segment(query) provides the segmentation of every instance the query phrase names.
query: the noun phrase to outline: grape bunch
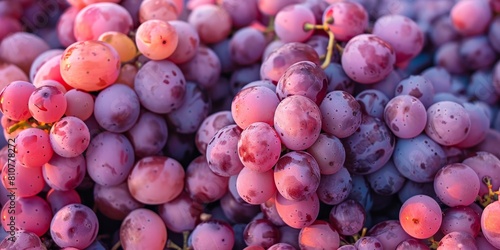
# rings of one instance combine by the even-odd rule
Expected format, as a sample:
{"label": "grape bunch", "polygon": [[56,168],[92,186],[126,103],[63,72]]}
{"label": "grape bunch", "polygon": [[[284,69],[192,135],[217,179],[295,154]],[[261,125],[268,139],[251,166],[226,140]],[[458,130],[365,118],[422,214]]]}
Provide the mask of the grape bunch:
{"label": "grape bunch", "polygon": [[288,250],[339,249],[343,250],[500,249],[500,0],[53,0],[8,0],[0,2],[0,108],[1,115],[0,158],[1,249],[126,250],[144,249],[159,250]]}

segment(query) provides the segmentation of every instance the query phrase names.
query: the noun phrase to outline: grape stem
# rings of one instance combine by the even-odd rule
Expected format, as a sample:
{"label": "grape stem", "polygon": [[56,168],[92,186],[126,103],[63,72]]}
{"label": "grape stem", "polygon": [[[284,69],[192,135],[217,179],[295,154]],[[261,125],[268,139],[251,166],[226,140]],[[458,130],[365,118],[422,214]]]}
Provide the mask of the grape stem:
{"label": "grape stem", "polygon": [[439,242],[437,241],[432,237],[427,240],[432,244],[428,247],[431,249],[435,249],[434,250],[438,248]]}
{"label": "grape stem", "polygon": [[267,26],[265,30],[264,29],[264,33],[273,33],[274,31],[275,16],[270,16],[270,18]]}
{"label": "grape stem", "polygon": [[180,250],[184,250],[176,244],[170,240],[168,240],[167,247],[167,248],[171,249]]}
{"label": "grape stem", "polygon": [[324,60],[321,66],[324,70],[331,62],[331,61],[334,49],[335,48],[341,53],[343,52],[343,48],[335,41],[335,37],[333,32],[329,29],[329,24],[333,24],[334,21],[333,18],[329,18],[325,20],[323,24],[319,25],[314,24],[310,23],[305,23],[303,27],[304,31],[317,30],[323,30],[327,33],[329,37],[329,41],[327,47],[327,52],[325,56]]}
{"label": "grape stem", "polygon": [[327,32],[329,36],[329,41],[328,43],[326,56],[324,61],[322,65],[320,66],[324,69],[327,68],[331,61],[333,53],[333,50],[336,43],[335,40],[334,35],[332,31],[328,30]]}
{"label": "grape stem", "polygon": [[482,206],[485,207],[492,203],[493,202],[498,200],[500,191],[493,191],[493,187],[491,182],[491,178],[486,176],[482,179],[483,183],[487,186],[488,190],[488,193],[481,197],[479,195],[477,199]]}

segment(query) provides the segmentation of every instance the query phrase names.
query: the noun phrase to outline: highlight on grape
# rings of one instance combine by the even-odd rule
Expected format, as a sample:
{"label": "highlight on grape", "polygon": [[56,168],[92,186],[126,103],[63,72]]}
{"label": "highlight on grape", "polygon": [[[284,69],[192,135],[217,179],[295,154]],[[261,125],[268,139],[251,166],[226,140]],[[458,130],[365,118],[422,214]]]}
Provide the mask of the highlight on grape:
{"label": "highlight on grape", "polygon": [[300,250],[320,249],[337,250],[500,249],[500,0],[22,0],[0,0],[0,177],[0,202],[1,210],[0,249],[73,250],[212,250]]}

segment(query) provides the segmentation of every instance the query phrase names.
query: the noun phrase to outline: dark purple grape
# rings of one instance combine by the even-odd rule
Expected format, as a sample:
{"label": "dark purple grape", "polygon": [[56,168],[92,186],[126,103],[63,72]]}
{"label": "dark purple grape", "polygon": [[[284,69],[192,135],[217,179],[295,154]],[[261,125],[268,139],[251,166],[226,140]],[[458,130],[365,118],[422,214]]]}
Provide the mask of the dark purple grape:
{"label": "dark purple grape", "polygon": [[361,107],[361,111],[365,114],[382,120],[384,116],[384,109],[388,102],[389,102],[389,98],[382,92],[378,90],[374,89],[368,89],[359,93],[356,97],[356,99],[359,103]]}
{"label": "dark purple grape", "polygon": [[334,174],[328,175],[322,175],[319,186],[317,190],[318,198],[324,203],[330,205],[335,205],[340,203],[346,199],[349,195],[352,189],[352,182],[351,175],[348,170],[343,166],[339,171]]}
{"label": "dark purple grape", "polygon": [[351,236],[361,231],[364,225],[366,217],[365,209],[363,207],[360,203],[352,199],[348,199],[337,205],[336,205],[331,209],[329,217],[329,221],[333,227],[337,230],[340,235],[347,236]]}
{"label": "dark purple grape", "polygon": [[258,219],[252,221],[248,223],[244,231],[244,240],[247,245],[255,245],[260,246],[266,249],[279,242],[280,236],[280,232],[278,228],[270,221],[266,219]]}

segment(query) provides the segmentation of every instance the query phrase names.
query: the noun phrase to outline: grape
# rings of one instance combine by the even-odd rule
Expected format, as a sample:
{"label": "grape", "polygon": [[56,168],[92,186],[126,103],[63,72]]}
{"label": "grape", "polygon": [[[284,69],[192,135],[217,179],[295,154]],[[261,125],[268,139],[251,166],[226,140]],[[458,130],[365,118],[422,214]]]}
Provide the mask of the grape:
{"label": "grape", "polygon": [[162,250],[166,246],[167,238],[167,230],[165,225],[160,216],[152,211],[144,208],[138,208],[128,214],[121,224],[119,232],[121,245],[124,249],[142,249],[144,248],[154,250]]}
{"label": "grape", "polygon": [[311,9],[306,6],[297,4],[286,6],[277,12],[276,17],[275,15],[274,29],[278,38],[282,41],[286,43],[293,42],[303,42],[309,38],[313,33],[313,29],[306,29],[305,26],[307,24],[315,24],[315,17]]}
{"label": "grape", "polygon": [[[229,42],[230,57],[233,62],[240,65],[250,65],[259,61],[265,48],[266,44],[266,39],[263,33],[256,29],[251,27],[248,27],[237,30],[232,37]],[[251,44],[252,48],[253,49],[249,50],[249,45]]]}
{"label": "grape", "polygon": [[197,51],[200,45],[200,39],[198,34],[194,27],[188,23],[184,21],[177,20],[173,20],[168,23],[175,28],[178,38],[178,42],[174,52],[167,58],[171,61],[177,64],[185,63],[191,60],[195,57]]}
{"label": "grape", "polygon": [[285,223],[289,226],[293,228],[300,229],[312,225],[317,218],[319,214],[319,209],[320,203],[318,199],[318,196],[314,193],[303,200],[299,201],[294,201],[288,200],[281,195],[277,191],[275,200],[276,204],[276,208],[279,215]]}
{"label": "grape", "polygon": [[209,249],[230,250],[234,247],[234,232],[231,226],[227,223],[222,221],[216,220],[210,220],[201,223],[196,226],[191,235],[191,240],[192,246],[194,250],[201,249]]}
{"label": "grape", "polygon": [[37,235],[31,232],[24,230],[18,230],[20,231],[15,231],[14,236],[10,235],[4,238],[0,243],[0,249],[31,249],[36,250],[40,249],[41,250],[46,249],[45,245]]}
{"label": "grape", "polygon": [[290,42],[292,43],[287,43],[274,50],[270,52],[268,56],[263,57],[264,59],[261,65],[260,73],[262,80],[270,80],[274,83],[277,83],[288,67],[295,63],[302,61],[310,61],[320,66],[319,56],[312,46],[302,43],[294,42]]}
{"label": "grape", "polygon": [[240,128],[245,129],[251,124],[257,122],[264,122],[272,126],[275,115],[275,111],[280,102],[277,96],[269,88],[262,86],[257,86],[255,87],[248,88],[239,92],[234,98],[231,105],[231,111],[233,119]]}
{"label": "grape", "polygon": [[40,236],[44,235],[48,230],[51,223],[52,213],[49,204],[43,199],[38,196],[32,196],[28,197],[11,197],[10,202],[4,204],[1,212],[2,218],[2,226],[5,231],[11,231],[26,230]]}
{"label": "grape", "polygon": [[[7,16],[1,16],[0,19],[0,23],[3,28],[0,32],[0,41],[1,41],[8,36],[14,33],[22,31],[22,27],[20,22],[15,18]],[[6,2],[4,1],[4,3],[8,3]]]}
{"label": "grape", "polygon": [[21,69],[25,74],[29,74],[31,65],[39,55],[46,51],[50,49],[49,45],[42,39],[36,35],[21,31],[11,34],[3,39],[0,44],[0,58],[3,62],[7,63],[11,63],[15,65]]}
{"label": "grape", "polygon": [[117,51],[112,47],[106,43],[99,41],[92,41],[88,40],[74,43],[66,48],[61,58],[60,69],[61,76],[66,83],[73,88],[83,90],[88,92],[101,90],[114,83],[118,76],[120,71],[120,59]]}
{"label": "grape", "polygon": [[60,120],[66,111],[67,103],[64,93],[60,91],[57,87],[49,86],[43,86],[33,90],[29,98],[28,105],[30,114],[34,117],[37,121],[47,123],[52,123]]}
{"label": "grape", "polygon": [[406,139],[416,137],[424,131],[427,120],[427,114],[426,109],[422,102],[414,96],[408,95],[397,95],[388,102],[384,110],[384,120],[388,127],[397,137]]}
{"label": "grape", "polygon": [[469,234],[476,238],[480,231],[481,226],[480,223],[480,215],[473,209],[469,207],[463,206],[456,206],[447,209],[443,211],[443,217],[442,224],[440,229],[443,234],[448,234],[454,232],[461,232]]}
{"label": "grape", "polygon": [[127,34],[131,31],[133,24],[132,17],[126,9],[115,3],[103,2],[89,5],[80,10],[75,19],[74,24],[74,35],[77,41],[84,41],[97,40],[99,36],[108,31],[114,31]]}
{"label": "grape", "polygon": [[351,136],[360,126],[362,119],[361,106],[352,95],[344,91],[330,91],[323,100],[319,107],[321,111],[322,123],[322,129],[326,132],[331,134],[339,138],[345,138]]}
{"label": "grape", "polygon": [[168,131],[166,122],[160,115],[145,111],[140,114],[140,115],[137,121],[133,127],[126,133],[134,149],[135,155],[140,158],[153,155],[160,151],[165,145],[167,141],[168,135]]}
{"label": "grape", "polygon": [[416,239],[412,238],[402,241],[400,244],[397,245],[396,250],[430,250],[430,249],[427,245],[420,241]]}
{"label": "grape", "polygon": [[134,84],[134,89],[143,107],[152,112],[162,114],[166,114],[180,107],[184,101],[186,80],[178,66],[169,61],[164,60],[162,61],[149,61],[141,67],[137,73]]}
{"label": "grape", "polygon": [[343,166],[345,162],[346,153],[343,145],[341,141],[336,137],[332,135],[325,133],[321,133],[315,143],[310,147],[306,151],[312,155],[319,165],[320,171],[322,175],[329,175],[337,173]]}
{"label": "grape", "polygon": [[[325,36],[319,35],[312,35],[305,43],[309,45],[314,48],[318,55],[320,55],[323,57],[325,57],[327,53],[328,44],[329,42],[329,38]],[[340,56],[337,50],[333,50],[335,51],[332,51],[332,57],[330,65],[331,64],[337,64],[340,58]],[[317,1],[315,0],[310,0],[313,1]],[[300,4],[303,5],[305,4]]]}
{"label": "grape", "polygon": [[318,105],[321,104],[327,94],[328,82],[327,78],[323,70],[315,63],[308,61],[300,61],[290,66],[279,80],[276,87],[276,92],[280,100],[292,95],[302,95],[308,97]]}
{"label": "grape", "polygon": [[500,233],[500,229],[497,223],[495,223],[498,219],[499,214],[498,212],[500,208],[500,201],[495,201],[485,207],[483,212],[481,216],[481,229],[484,236],[490,244],[497,248],[500,248],[499,237]]}
{"label": "grape", "polygon": [[292,151],[282,156],[278,161],[274,170],[274,181],[279,192],[286,199],[293,201],[300,201],[306,199],[315,193],[318,188],[320,179],[320,170],[318,164],[312,155],[303,151]]}
{"label": "grape", "polygon": [[338,232],[326,221],[321,220],[317,220],[311,225],[307,227],[302,228],[299,235],[299,242],[301,249],[310,250],[316,249],[335,250],[340,246],[340,240]]}
{"label": "grape", "polygon": [[14,81],[29,81],[28,77],[20,68],[13,64],[9,64],[4,62],[0,62],[0,88],[4,88],[9,84]]}
{"label": "grape", "polygon": [[113,31],[105,32],[98,37],[98,40],[105,42],[112,46],[117,52],[119,55],[121,63],[130,61],[136,57],[137,53],[137,49],[135,44],[133,40],[125,34],[119,32]]}
{"label": "grape", "polygon": [[321,130],[322,122],[321,118],[322,116],[319,107],[310,99],[301,95],[294,95],[284,98],[278,105],[274,114],[274,126],[282,142],[288,149],[295,150],[304,150],[312,146],[319,136]]}
{"label": "grape", "polygon": [[28,197],[36,195],[42,191],[45,185],[45,183],[43,179],[42,170],[41,168],[28,168],[23,166],[18,162],[12,162],[8,160],[3,166],[1,174],[3,187],[9,190],[14,188],[16,197]]}
{"label": "grape", "polygon": [[240,199],[236,199],[232,194],[228,192],[220,200],[220,206],[224,216],[224,220],[234,224],[235,223],[248,223],[253,219],[257,217],[257,216],[260,211],[259,206],[255,205],[251,205],[245,202],[240,201]]}
{"label": "grape", "polygon": [[396,59],[395,51],[391,45],[375,35],[367,34],[364,34],[353,37],[345,46],[342,57],[342,66],[346,74],[355,81],[364,84],[374,83],[383,79],[388,76],[393,69],[393,65]]}
{"label": "grape", "polygon": [[258,205],[265,202],[274,195],[276,191],[276,187],[274,184],[274,173],[271,169],[265,172],[258,172],[248,168],[244,167],[240,172],[236,183],[239,196],[246,202],[250,204]]}
{"label": "grape", "polygon": [[388,98],[393,98],[395,95],[395,91],[396,87],[401,80],[403,80],[403,77],[401,73],[397,71],[392,71],[387,77],[373,84],[369,85],[370,89],[374,89],[383,92],[387,97]]}
{"label": "grape", "polygon": [[245,26],[249,25],[255,20],[256,20],[259,15],[258,7],[257,4],[257,0],[243,1],[243,2],[235,0],[218,0],[217,2],[221,7],[225,9],[230,16],[233,27],[237,28],[241,28]]}
{"label": "grape", "polygon": [[204,89],[210,88],[215,86],[219,80],[221,71],[221,63],[219,59],[213,50],[205,46],[199,46],[195,56],[189,61],[180,65],[179,66],[185,76],[186,80],[191,81],[198,83],[201,88]]}
{"label": "grape", "polygon": [[325,10],[322,18],[322,22],[327,24],[329,28],[333,33],[335,35],[335,39],[339,41],[348,41],[354,37],[363,33],[368,26],[368,14],[365,8],[360,4],[354,1],[350,2],[338,1],[334,1]]}
{"label": "grape", "polygon": [[375,23],[373,29],[373,34],[377,36],[384,41],[391,45],[395,51],[396,57],[396,63],[403,63],[412,59],[420,53],[424,45],[424,33],[415,21],[405,16],[396,14],[386,15],[379,18]]}
{"label": "grape", "polygon": [[211,171],[206,160],[204,156],[197,157],[187,166],[185,184],[185,189],[192,199],[198,202],[205,203],[209,203],[218,200],[224,196],[228,190],[228,186],[229,178],[220,176]]}
{"label": "grape", "polygon": [[39,69],[34,76],[33,83],[36,87],[42,86],[41,81],[52,80],[57,82],[64,86],[62,90],[64,94],[67,90],[73,88],[67,84],[64,80],[61,75],[60,65],[61,61],[61,55],[57,55],[52,57],[43,64]]}
{"label": "grape", "polygon": [[[408,95],[413,96],[418,99],[419,99],[422,104],[427,108],[433,103],[433,99],[435,94],[434,86],[432,82],[422,75],[413,75],[401,81],[396,87],[395,94],[396,96],[401,95]],[[436,73],[443,69],[434,68]],[[428,71],[430,75],[432,71]],[[444,82],[444,80],[440,80],[440,82]]]}
{"label": "grape", "polygon": [[384,113],[384,109],[388,102],[389,102],[389,98],[382,92],[378,90],[374,89],[368,89],[361,92],[357,94],[355,98],[360,105],[361,110],[363,114],[371,116],[379,119],[383,119]]}
{"label": "grape", "polygon": [[101,127],[111,132],[117,133],[121,133],[126,131],[133,127],[139,117],[140,111],[140,105],[139,100],[135,92],[127,86],[123,84],[113,84],[100,92],[95,100],[94,116]]}
{"label": "grape", "polygon": [[[243,89],[244,86],[251,82],[257,81],[260,80],[260,64],[256,63],[248,66],[243,66],[239,68],[234,70],[229,80],[229,85],[231,96],[233,96]],[[276,88],[277,87],[273,84],[274,88]],[[276,89],[274,89],[275,93]],[[263,80],[266,81],[268,80]]]}
{"label": "grape", "polygon": [[462,105],[449,101],[443,101],[432,104],[427,110],[427,124],[424,132],[431,138],[438,143],[445,146],[453,145],[461,142],[467,137],[471,126],[471,120],[469,115]]}
{"label": "grape", "polygon": [[457,31],[461,34],[465,36],[469,36],[478,35],[484,32],[487,28],[489,23],[492,18],[492,15],[490,7],[487,1],[475,1],[467,0],[465,1],[461,1],[456,3],[451,10],[450,15],[453,25]]}
{"label": "grape", "polygon": [[218,131],[207,146],[206,153],[206,158],[210,168],[215,174],[227,177],[238,174],[244,166],[240,160],[238,154],[238,150],[237,146],[239,139],[241,136],[242,129],[235,125],[228,125],[218,130]]}
{"label": "grape", "polygon": [[114,186],[104,186],[97,184],[94,185],[93,194],[95,203],[98,210],[107,217],[114,220],[123,220],[131,212],[139,208],[144,207],[144,205],[133,198],[129,191],[128,185],[126,181],[122,183]]}
{"label": "grape", "polygon": [[115,83],[122,83],[132,88],[134,88],[134,81],[138,71],[138,67],[136,65],[129,63],[124,63],[126,64],[122,64],[118,78]]}
{"label": "grape", "polygon": [[266,249],[279,242],[280,234],[279,229],[268,220],[266,219],[258,219],[254,220],[247,224],[243,233],[245,243],[250,246],[260,246]]}
{"label": "grape", "polygon": [[43,171],[43,177],[48,186],[54,189],[61,191],[68,191],[74,189],[81,184],[86,173],[86,164],[85,159],[81,154],[75,157],[69,158],[62,157],[56,154],[55,154],[48,163],[44,164],[41,170]]}
{"label": "grape", "polygon": [[463,206],[467,206],[474,202],[478,195],[480,182],[479,178],[473,169],[462,163],[455,163],[444,166],[437,172],[434,181],[434,188],[439,199],[445,204],[451,207],[462,205]]}
{"label": "grape", "polygon": [[64,94],[67,104],[65,115],[68,116],[73,116],[83,121],[88,119],[92,115],[94,111],[94,99],[92,95],[84,91],[76,89],[71,89]]}
{"label": "grape", "polygon": [[176,132],[184,134],[188,134],[196,132],[202,122],[208,115],[210,107],[210,101],[207,93],[203,91],[196,83],[188,82],[186,85],[186,90],[184,103],[177,109],[171,112],[167,115],[167,119],[171,125],[175,127]]}
{"label": "grape", "polygon": [[482,108],[476,103],[471,103],[467,102],[462,104],[467,113],[468,113],[471,120],[471,127],[469,132],[466,138],[455,146],[459,147],[466,148],[474,146],[478,144],[485,139],[490,122],[490,120],[486,114],[480,110]]}
{"label": "grape", "polygon": [[200,37],[200,41],[204,44],[211,44],[219,42],[223,40],[228,37],[231,31],[232,25],[231,18],[227,11],[223,8],[216,5],[207,4],[205,5],[201,5],[195,8],[191,12],[188,17],[188,21],[197,31]]}
{"label": "grape", "polygon": [[26,120],[31,117],[29,110],[29,101],[30,97],[36,88],[30,83],[25,81],[14,81],[1,90],[0,96],[0,110],[5,117],[9,119],[19,121]]}
{"label": "grape", "polygon": [[325,175],[321,176],[320,183],[317,190],[318,197],[320,201],[326,204],[331,205],[335,205],[340,203],[346,199],[349,195],[352,189],[352,182],[351,175],[345,167],[342,167],[339,171],[333,174],[329,175]]}
{"label": "grape", "polygon": [[369,174],[374,172],[383,167],[389,160],[395,148],[395,137],[381,120],[366,115],[362,115],[362,120],[358,130],[348,137],[343,140],[343,142],[346,152],[346,159],[345,166],[350,172],[358,174]]}
{"label": "grape", "polygon": [[358,250],[356,246],[352,245],[344,245],[340,247],[336,250]]}
{"label": "grape", "polygon": [[382,195],[392,195],[397,193],[403,186],[406,180],[406,179],[398,170],[395,166],[392,160],[389,160],[382,168],[368,175],[367,176],[367,180],[370,184],[370,186],[375,193]]}
{"label": "grape", "polygon": [[476,243],[477,248],[483,250],[496,250],[499,248],[494,247],[484,236],[481,232],[478,236],[479,237],[475,237]]}
{"label": "grape", "polygon": [[278,243],[273,245],[267,250],[295,250],[297,249],[293,246],[287,243]]}
{"label": "grape", "polygon": [[252,170],[260,172],[266,172],[272,169],[276,163],[277,163],[281,153],[281,141],[273,127],[267,123],[261,122],[254,122],[242,131],[241,136],[238,142],[238,153],[240,160],[244,166]]}
{"label": "grape", "polygon": [[[436,51],[434,61],[437,66],[446,69],[449,73],[458,74],[462,74],[466,72],[466,66],[460,57],[459,50],[461,45],[456,41],[453,41],[446,43],[439,47]],[[436,92],[441,92],[436,88],[437,82],[432,81],[435,87]]]}
{"label": "grape", "polygon": [[332,226],[337,230],[340,235],[347,236],[353,235],[357,233],[362,229],[365,222],[366,218],[365,210],[360,203],[352,199],[348,199],[344,201],[332,207],[332,208],[329,214],[329,221]]}
{"label": "grape", "polygon": [[467,67],[474,70],[482,69],[486,69],[493,65],[496,61],[496,55],[495,51],[489,43],[487,36],[477,36],[475,37],[466,38],[461,44],[459,52],[461,58],[464,62]]}
{"label": "grape", "polygon": [[134,165],[135,158],[133,148],[129,140],[124,135],[108,132],[101,132],[92,139],[91,140],[86,152],[87,172],[88,174],[95,183],[105,186],[113,186],[123,182],[127,179],[127,177]]}
{"label": "grape", "polygon": [[[278,39],[277,39],[268,43],[265,49],[264,50],[262,57],[263,60],[267,58],[272,52],[277,49],[286,44],[282,41]],[[319,64],[319,60],[318,58],[318,62]],[[312,48],[311,44],[310,47]]]}
{"label": "grape", "polygon": [[[495,50],[496,52],[500,52],[500,44],[499,46],[500,38],[500,18],[496,17],[491,22],[489,26],[488,39],[491,47],[492,46]],[[500,9],[500,4],[498,4],[498,5]]]}
{"label": "grape", "polygon": [[48,61],[54,57],[62,55],[62,53],[65,51],[61,49],[52,49],[46,51],[42,53],[35,59],[31,65],[29,75],[30,82],[34,80],[35,76],[42,66]]}
{"label": "grape", "polygon": [[351,175],[352,183],[352,187],[350,192],[348,196],[349,199],[352,199],[356,201],[362,205],[365,211],[369,211],[372,209],[373,205],[373,201],[372,192],[369,184],[365,177],[366,176],[353,174]]}
{"label": "grape", "polygon": [[466,93],[470,99],[482,101],[486,102],[487,104],[494,105],[500,98],[494,87],[493,82],[493,75],[491,71],[487,70],[478,70],[472,74],[470,81],[466,83]]}
{"label": "grape", "polygon": [[50,189],[48,193],[47,194],[46,199],[50,206],[52,210],[53,215],[54,214],[62,208],[67,205],[72,204],[81,204],[81,200],[80,196],[77,191],[73,190],[65,191],[61,191],[53,189]]}
{"label": "grape", "polygon": [[444,43],[459,39],[459,34],[453,26],[453,24],[450,16],[446,15],[443,15],[436,20],[432,23],[433,27],[434,28],[430,30],[430,39],[434,45],[439,46],[443,45]]}
{"label": "grape", "polygon": [[273,16],[277,14],[280,10],[289,5],[290,5],[301,2],[300,0],[257,0],[259,10],[264,14],[271,16]]}
{"label": "grape", "polygon": [[228,39],[223,40],[223,41],[216,43],[211,46],[211,48],[213,51],[217,56],[220,62],[221,66],[221,72],[224,73],[230,73],[236,68],[234,63],[231,57],[231,53],[229,47],[230,40]]}
{"label": "grape", "polygon": [[158,213],[162,219],[165,223],[168,229],[178,233],[189,230],[193,230],[199,221],[200,215],[202,214],[203,210],[202,204],[195,201],[191,198],[188,193],[182,192],[178,197],[171,201],[166,203],[161,204],[158,209]]}
{"label": "grape", "polygon": [[276,199],[275,201],[276,196],[274,194],[270,199],[265,202],[261,203],[260,207],[262,212],[263,216],[270,221],[275,225],[280,227],[286,225],[279,215],[276,208]]}
{"label": "grape", "polygon": [[[491,178],[492,190],[498,190],[500,187],[500,161],[497,156],[491,153],[483,151],[478,151],[473,153],[461,162],[474,170],[480,180],[484,180],[485,177]],[[479,195],[482,196],[489,193],[487,185],[481,181],[480,184]]]}
{"label": "grape", "polygon": [[61,156],[66,157],[75,157],[80,155],[88,148],[90,141],[90,134],[89,130],[87,126],[83,121],[78,118],[71,116],[67,116],[53,124],[49,134],[51,146],[55,153]]}
{"label": "grape", "polygon": [[418,239],[424,239],[432,236],[438,231],[441,225],[442,221],[441,209],[436,201],[431,197],[424,195],[415,195],[404,202],[400,210],[399,219],[404,230],[411,236]]}
{"label": "grape", "polygon": [[230,111],[221,111],[212,114],[205,118],[198,129],[196,133],[195,143],[198,150],[201,154],[205,154],[206,148],[208,144],[218,130],[227,125],[234,124],[234,120],[233,119]]}
{"label": "grape", "polygon": [[80,8],[74,6],[70,6],[65,10],[59,18],[56,29],[59,42],[65,47],[69,46],[77,41],[74,34],[74,23],[78,14],[80,10]]}
{"label": "grape", "polygon": [[50,143],[49,135],[44,131],[40,129],[36,128],[27,128],[19,133],[16,139],[16,146],[17,152],[15,156],[17,161],[19,161],[23,166],[33,168],[37,168],[48,162],[52,157],[54,153]]}
{"label": "grape", "polygon": [[327,93],[337,90],[340,90],[345,91],[351,94],[354,92],[354,83],[345,73],[341,65],[337,63],[330,63],[324,70],[325,73],[327,77],[329,84],[328,83]]}
{"label": "grape", "polygon": [[133,168],[128,177],[128,185],[131,195],[140,202],[151,205],[164,203],[174,200],[182,191],[184,184],[185,172],[180,163],[174,159],[162,156],[151,156],[140,159]]}
{"label": "grape", "polygon": [[142,23],[137,29],[135,41],[137,45],[138,50],[145,56],[150,59],[155,60],[162,60],[167,58],[174,53],[178,44],[179,38],[176,29],[169,23],[165,21],[154,19],[156,20],[149,20]]}
{"label": "grape", "polygon": [[369,230],[367,235],[374,237],[378,239],[382,245],[384,249],[395,249],[402,242],[406,240],[414,239],[406,233],[403,229],[399,221],[397,220],[388,220],[376,224]]}
{"label": "grape", "polygon": [[441,202],[437,197],[434,189],[433,182],[418,183],[411,180],[407,180],[402,188],[398,193],[398,197],[401,202],[404,202],[410,198],[414,196],[419,194],[423,194],[434,198],[437,202]]}
{"label": "grape", "polygon": [[451,232],[443,237],[439,242],[438,245],[437,250],[452,249],[464,249],[477,250],[478,248],[476,247],[475,240],[470,234],[462,232]]}
{"label": "grape", "polygon": [[140,23],[144,23],[150,20],[159,20],[167,22],[168,21],[176,20],[180,14],[180,10],[178,10],[176,5],[173,1],[169,0],[162,0],[158,1],[154,0],[144,0],[141,4],[139,10],[139,19]]}
{"label": "grape", "polygon": [[382,244],[381,243],[377,238],[369,236],[365,236],[363,237],[362,237],[356,241],[355,246],[359,250],[380,250],[384,249]]}

